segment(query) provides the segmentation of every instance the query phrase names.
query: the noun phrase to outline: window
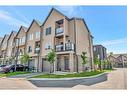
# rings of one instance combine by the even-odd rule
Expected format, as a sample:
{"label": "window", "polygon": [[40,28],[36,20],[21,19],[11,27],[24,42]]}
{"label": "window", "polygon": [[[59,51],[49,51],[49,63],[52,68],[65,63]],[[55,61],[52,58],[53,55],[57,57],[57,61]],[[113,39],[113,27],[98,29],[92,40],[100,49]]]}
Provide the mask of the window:
{"label": "window", "polygon": [[47,28],[46,29],[46,35],[52,34],[51,33],[51,27]]}
{"label": "window", "polygon": [[19,39],[19,44],[23,43],[22,42],[22,38]]}
{"label": "window", "polygon": [[14,44],[11,42],[10,41],[9,46],[12,46]]}
{"label": "window", "polygon": [[26,36],[22,37],[22,43],[25,43],[25,37]]}
{"label": "window", "polygon": [[33,40],[33,34],[29,34],[29,40]]}
{"label": "window", "polygon": [[96,47],[94,47],[94,51],[96,51]]}
{"label": "window", "polygon": [[36,39],[39,38],[40,38],[40,32],[36,32]]}
{"label": "window", "polygon": [[30,46],[28,46],[28,52],[32,52],[32,47]]}
{"label": "window", "polygon": [[51,49],[51,43],[46,43],[45,48],[46,50]]}

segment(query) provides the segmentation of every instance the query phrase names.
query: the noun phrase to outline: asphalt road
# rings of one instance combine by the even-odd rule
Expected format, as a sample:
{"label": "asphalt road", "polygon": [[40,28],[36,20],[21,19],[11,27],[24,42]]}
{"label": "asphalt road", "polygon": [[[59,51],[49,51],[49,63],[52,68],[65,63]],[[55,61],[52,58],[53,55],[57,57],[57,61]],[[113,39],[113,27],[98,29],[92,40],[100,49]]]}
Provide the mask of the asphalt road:
{"label": "asphalt road", "polygon": [[120,68],[122,69],[118,69],[109,73],[108,76],[108,80],[106,81],[95,84],[89,86],[85,85],[82,83],[80,83],[80,84],[70,88],[57,88],[41,87],[39,88],[35,86],[31,83],[25,79],[13,78],[0,78],[0,89],[56,89],[54,90],[61,89],[77,89],[81,90],[90,89],[127,89],[127,67],[126,69],[124,68]]}

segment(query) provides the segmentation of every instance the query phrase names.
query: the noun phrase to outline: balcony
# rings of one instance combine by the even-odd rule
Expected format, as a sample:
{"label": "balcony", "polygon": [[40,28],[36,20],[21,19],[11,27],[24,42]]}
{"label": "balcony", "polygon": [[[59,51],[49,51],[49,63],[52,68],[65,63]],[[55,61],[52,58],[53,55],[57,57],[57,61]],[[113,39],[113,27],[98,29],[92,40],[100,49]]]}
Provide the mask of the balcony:
{"label": "balcony", "polygon": [[64,50],[64,45],[62,44],[58,45],[56,45],[55,49],[56,47],[56,52],[59,52]]}
{"label": "balcony", "polygon": [[35,54],[39,54],[40,52],[40,47],[36,47],[34,51]]}
{"label": "balcony", "polygon": [[62,34],[64,31],[63,27],[59,27],[61,28],[56,28],[55,34],[58,35]]}
{"label": "balcony", "polygon": [[65,50],[68,51],[74,51],[74,43],[68,42],[70,43],[66,43],[65,46]]}
{"label": "balcony", "polygon": [[[66,43],[65,46],[63,45],[64,44],[56,45],[55,48],[56,52],[69,51],[74,51],[75,47],[74,49],[74,43],[68,42],[70,43]],[[64,51],[64,46],[65,48],[65,49]]]}

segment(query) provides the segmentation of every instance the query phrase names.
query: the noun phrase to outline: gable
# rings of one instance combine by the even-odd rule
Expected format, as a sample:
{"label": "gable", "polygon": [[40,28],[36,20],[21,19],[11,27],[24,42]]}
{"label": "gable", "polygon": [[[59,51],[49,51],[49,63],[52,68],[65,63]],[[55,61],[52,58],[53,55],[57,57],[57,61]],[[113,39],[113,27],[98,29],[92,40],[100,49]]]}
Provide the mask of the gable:
{"label": "gable", "polygon": [[60,12],[53,8],[48,15],[43,24],[44,26],[46,23],[50,23],[50,21],[52,21],[56,19],[59,20],[63,18],[64,20],[64,18],[69,19],[67,17]]}
{"label": "gable", "polygon": [[33,20],[28,30],[27,31],[28,34],[30,31],[34,31],[37,32],[35,30],[39,29],[40,31],[40,25],[34,20]]}
{"label": "gable", "polygon": [[21,27],[16,36],[16,37],[25,36],[26,32],[22,27]]}

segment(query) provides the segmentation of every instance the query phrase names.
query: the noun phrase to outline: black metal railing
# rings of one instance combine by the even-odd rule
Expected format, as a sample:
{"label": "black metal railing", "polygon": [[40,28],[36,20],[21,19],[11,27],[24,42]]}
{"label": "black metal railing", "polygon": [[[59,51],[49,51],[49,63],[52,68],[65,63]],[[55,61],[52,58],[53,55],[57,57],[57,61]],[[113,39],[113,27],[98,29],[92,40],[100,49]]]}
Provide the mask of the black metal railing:
{"label": "black metal railing", "polygon": [[[75,47],[74,43],[69,42],[71,43],[67,43],[66,42],[65,47],[63,44],[56,45],[55,48],[56,52],[67,51],[74,51]],[[65,49],[64,51],[64,46],[65,48]]]}

